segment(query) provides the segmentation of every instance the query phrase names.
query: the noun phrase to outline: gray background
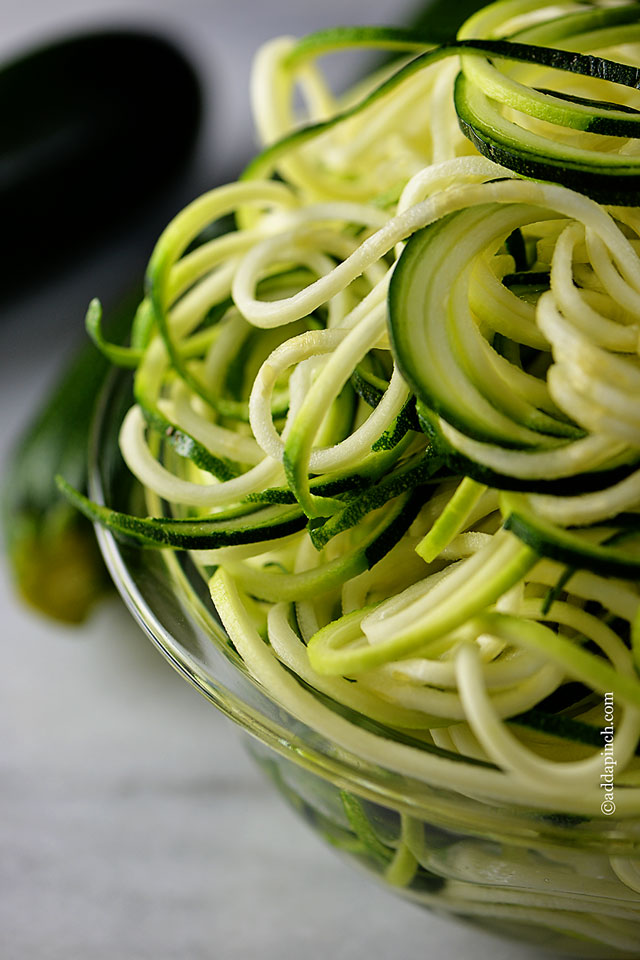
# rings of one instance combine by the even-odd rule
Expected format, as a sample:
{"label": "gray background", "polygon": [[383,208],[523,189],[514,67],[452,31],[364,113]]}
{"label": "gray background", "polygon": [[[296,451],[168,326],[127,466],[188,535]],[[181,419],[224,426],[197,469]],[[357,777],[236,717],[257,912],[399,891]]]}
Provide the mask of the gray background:
{"label": "gray background", "polygon": [[[13,597],[4,561],[0,583],[2,662],[0,674],[0,956],[5,960],[240,960],[246,958],[374,960],[429,957],[530,960],[540,954],[429,915],[391,896],[338,859],[285,807],[248,758],[235,728],[173,672],[145,639],[116,598],[103,604],[87,625],[77,630],[55,625],[22,608]],[[255,6],[246,0],[213,3],[202,0],[113,0],[1,0],[0,53],[3,57],[69,29],[115,22],[161,25],[191,52],[206,81],[214,111],[205,131],[203,159],[175,202],[231,173],[252,148],[247,89],[250,58],[259,42],[278,33],[301,33],[338,22],[400,23],[411,4],[380,0],[292,4],[279,0]],[[56,373],[72,340],[81,334],[83,310],[91,295],[108,298],[127,275],[141,271],[149,252],[147,231],[135,231],[117,248],[83,262],[75,272],[26,295],[3,314],[0,325],[0,467],[4,468],[11,444]]]}

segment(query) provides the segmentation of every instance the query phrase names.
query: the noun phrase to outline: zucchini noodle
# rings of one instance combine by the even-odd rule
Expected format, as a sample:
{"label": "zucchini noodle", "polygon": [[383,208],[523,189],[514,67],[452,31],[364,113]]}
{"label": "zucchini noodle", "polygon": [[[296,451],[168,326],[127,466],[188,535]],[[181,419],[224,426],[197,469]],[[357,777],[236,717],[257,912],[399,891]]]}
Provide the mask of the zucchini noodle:
{"label": "zucchini noodle", "polygon": [[[470,18],[456,43],[440,49],[406,32],[350,28],[270,42],[257,58],[251,88],[263,152],[237,183],[213,190],[181,212],[161,236],[149,264],[147,307],[154,319],[147,340],[124,359],[137,363],[134,401],[119,434],[123,458],[145,489],[168,503],[164,519],[131,518],[68,493],[91,517],[142,543],[191,549],[229,637],[251,676],[277,703],[355,757],[489,802],[497,800],[572,816],[602,817],[602,699],[612,695],[616,706],[616,816],[640,819],[640,681],[636,638],[640,603],[640,211],[638,207],[640,112],[640,26],[635,5],[561,2],[547,9],[529,0],[501,0]],[[570,895],[559,927],[625,950],[640,921],[638,862],[612,856],[608,882],[629,926],[614,932]],[[318,61],[330,49],[367,45],[399,50],[400,58],[342,97],[331,92]],[[464,886],[455,864],[422,851],[407,817],[387,870],[389,883],[406,884],[426,856],[430,869],[449,878],[445,896],[454,902]],[[556,894],[547,887],[528,900],[516,887],[499,901],[505,917],[548,923]],[[232,212],[238,229],[213,239],[205,232]],[[478,904],[495,896],[489,879],[476,889]],[[303,115],[292,104],[302,90]]]}

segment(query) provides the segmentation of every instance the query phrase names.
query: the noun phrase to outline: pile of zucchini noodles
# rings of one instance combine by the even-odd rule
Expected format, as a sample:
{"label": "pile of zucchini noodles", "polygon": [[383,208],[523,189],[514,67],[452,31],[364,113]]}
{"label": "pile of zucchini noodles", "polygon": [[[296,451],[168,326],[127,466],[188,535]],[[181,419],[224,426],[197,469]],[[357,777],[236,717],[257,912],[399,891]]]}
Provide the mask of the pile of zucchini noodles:
{"label": "pile of zucchini noodles", "polygon": [[[147,294],[137,314],[128,348],[104,343],[96,301],[89,310],[88,329],[116,363],[135,367],[135,402],[121,426],[121,455],[147,492],[154,519],[129,516],[92,504],[60,482],[70,497],[93,518],[144,545],[188,549],[205,577],[227,633],[250,674],[280,705],[350,753],[404,774],[481,798],[576,815],[601,816],[604,701],[612,693],[615,712],[615,803],[618,817],[640,816],[640,665],[638,573],[640,569],[640,206],[635,205],[640,178],[640,93],[640,15],[636,4],[561,2],[545,9],[529,0],[501,0],[470,18],[457,43],[432,51],[424,39],[396,29],[340,28],[303,39],[278,38],[258,53],[252,85],[256,124],[264,148],[239,181],[213,190],[182,211],[162,234],[149,264]],[[330,50],[359,45],[394,50],[399,56],[344,96],[331,93],[317,60]],[[618,875],[632,890],[640,891],[639,866],[619,861]],[[236,230],[220,227],[232,213]]]}

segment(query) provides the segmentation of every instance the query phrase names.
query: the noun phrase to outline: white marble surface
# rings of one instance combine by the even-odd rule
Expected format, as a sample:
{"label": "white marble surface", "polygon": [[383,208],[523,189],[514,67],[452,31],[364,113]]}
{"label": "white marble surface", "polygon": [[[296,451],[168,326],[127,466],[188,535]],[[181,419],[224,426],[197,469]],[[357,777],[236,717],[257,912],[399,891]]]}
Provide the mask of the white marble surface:
{"label": "white marble surface", "polygon": [[[247,756],[234,727],[172,671],[143,636],[117,600],[106,601],[87,625],[77,630],[54,625],[22,608],[13,596],[3,564],[1,586],[3,668],[0,673],[0,956],[5,960],[271,960],[304,956],[306,960],[384,960],[388,957],[533,960],[539,954],[433,917],[392,897],[336,858],[283,804]],[[273,32],[300,31],[341,20],[400,21],[400,6],[388,0],[288,4],[184,0],[178,5],[171,0],[56,0],[23,0],[18,6],[2,0],[1,55],[65,27],[111,21],[121,14],[129,21],[170,23],[193,50],[218,101],[206,142],[211,169],[228,168],[251,141],[246,109],[247,68],[254,45]],[[76,273],[13,305],[0,320],[0,467],[5,465],[11,443],[57,370],[72,338],[80,331],[83,304],[147,256],[137,235],[110,256],[86,262]]]}

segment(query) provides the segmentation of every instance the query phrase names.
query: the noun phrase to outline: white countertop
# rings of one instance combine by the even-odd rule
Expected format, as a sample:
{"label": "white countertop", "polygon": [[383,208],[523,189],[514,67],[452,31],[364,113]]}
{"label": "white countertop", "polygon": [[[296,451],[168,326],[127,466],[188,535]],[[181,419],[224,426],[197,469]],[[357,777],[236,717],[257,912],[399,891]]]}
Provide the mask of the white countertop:
{"label": "white countertop", "polygon": [[[248,757],[236,729],[165,664],[115,598],[105,602],[86,625],[76,630],[53,624],[23,608],[14,598],[3,562],[1,583],[3,669],[0,673],[0,956],[5,960],[264,960],[304,956],[306,960],[372,960],[438,957],[460,960],[532,960],[540,954],[436,918],[395,898],[343,863],[288,810]],[[337,0],[297,5],[293,14],[284,0],[261,5],[239,0],[229,4],[181,0],[179,22],[172,0],[113,2],[102,0],[24,0],[4,12],[0,54],[44,38],[52,29],[113,21],[120,10],[131,23],[171,22],[194,53],[217,96],[207,135],[213,170],[228,169],[250,143],[246,89],[248,63],[257,43],[275,32],[296,32],[341,21],[400,22],[401,6],[390,0],[349,0],[347,7]],[[4,466],[13,440],[62,362],[70,341],[81,334],[83,305],[128,263],[143,264],[147,254],[136,235],[119,250],[10,307],[0,319],[0,466]]]}

